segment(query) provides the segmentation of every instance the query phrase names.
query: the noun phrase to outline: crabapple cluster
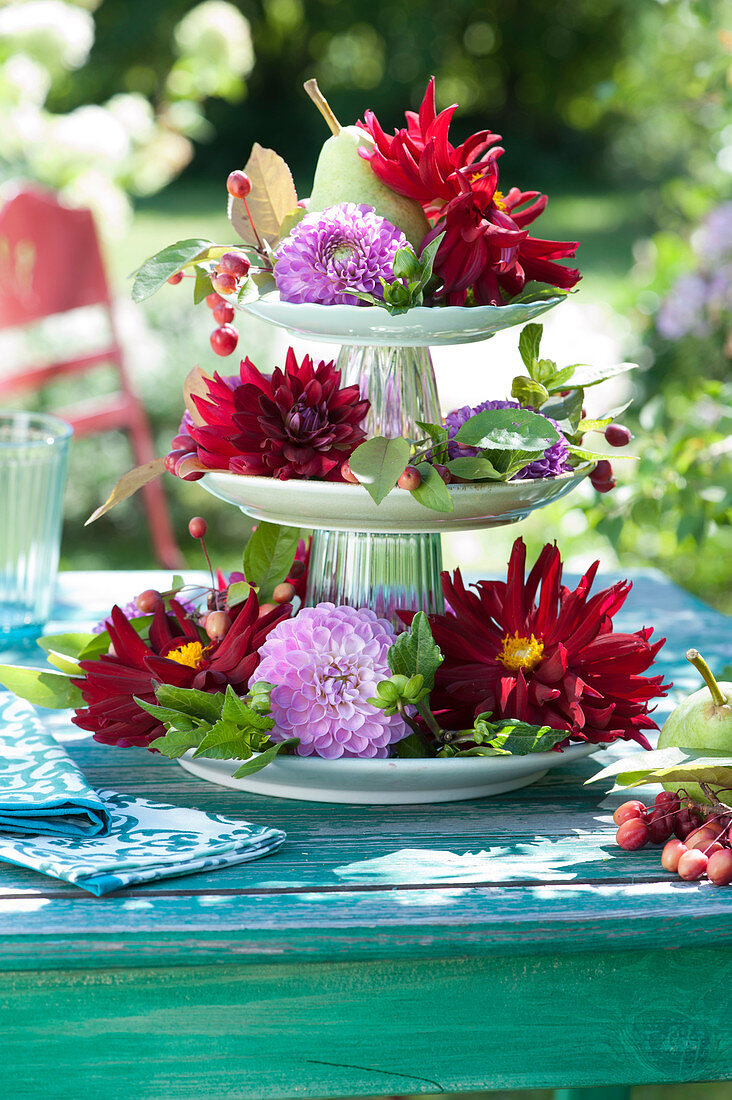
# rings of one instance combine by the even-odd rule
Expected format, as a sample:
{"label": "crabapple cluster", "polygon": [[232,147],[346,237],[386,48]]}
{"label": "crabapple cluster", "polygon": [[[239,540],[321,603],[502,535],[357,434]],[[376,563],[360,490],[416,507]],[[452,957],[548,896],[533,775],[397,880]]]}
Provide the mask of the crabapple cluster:
{"label": "crabapple cluster", "polygon": [[231,323],[234,318],[234,309],[222,296],[238,292],[241,280],[247,277],[250,269],[250,262],[244,254],[232,250],[223,255],[211,274],[212,292],[206,298],[206,303],[212,311],[217,326],[211,334],[210,341],[213,351],[220,356],[226,356],[233,353],[237,345],[239,336],[238,331]]}
{"label": "crabapple cluster", "polygon": [[625,850],[637,850],[649,844],[664,844],[661,860],[664,869],[677,874],[686,881],[695,881],[705,876],[713,883],[720,886],[732,884],[732,813],[719,813],[711,809],[705,813],[704,808],[694,804],[684,804],[676,793],[663,791],[657,795],[653,807],[646,807],[642,802],[634,800],[623,803],[614,813],[613,820],[618,827],[616,838],[618,845]]}

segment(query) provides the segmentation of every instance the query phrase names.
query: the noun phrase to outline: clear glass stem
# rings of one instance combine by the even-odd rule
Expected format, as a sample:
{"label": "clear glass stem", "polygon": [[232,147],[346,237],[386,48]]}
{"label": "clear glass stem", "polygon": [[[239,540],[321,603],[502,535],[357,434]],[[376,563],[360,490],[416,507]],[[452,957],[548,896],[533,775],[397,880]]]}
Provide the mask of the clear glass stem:
{"label": "clear glass stem", "polygon": [[[306,604],[311,605],[324,601],[372,609],[378,615],[402,626],[397,614],[399,610],[444,612],[440,581],[442,558],[439,534],[350,532],[320,530],[313,533]],[[365,426],[367,436],[421,438],[424,434],[416,422],[439,422],[441,416],[434,369],[429,349],[419,347],[343,346],[338,359],[343,385],[358,384],[362,396],[372,402]]]}
{"label": "clear glass stem", "polygon": [[359,384],[361,396],[372,402],[365,426],[367,437],[380,435],[390,438],[401,436],[420,438],[425,434],[417,425],[418,421],[439,423],[441,415],[434,368],[429,347],[342,346],[337,365],[341,372],[343,385]]}
{"label": "clear glass stem", "polygon": [[440,534],[406,534],[332,531],[318,530],[313,533],[306,604],[311,606],[322,601],[370,608],[380,617],[391,620],[395,626],[404,627],[397,614],[399,610],[422,610],[429,613],[445,611],[440,582],[442,566]]}

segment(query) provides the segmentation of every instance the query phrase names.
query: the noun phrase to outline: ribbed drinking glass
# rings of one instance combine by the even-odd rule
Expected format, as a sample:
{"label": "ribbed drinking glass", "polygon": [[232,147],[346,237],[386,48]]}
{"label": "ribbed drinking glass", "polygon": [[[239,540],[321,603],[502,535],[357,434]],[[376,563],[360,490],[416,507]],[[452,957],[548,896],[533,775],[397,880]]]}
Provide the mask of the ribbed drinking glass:
{"label": "ribbed drinking glass", "polygon": [[0,648],[18,647],[30,642],[40,634],[49,615],[54,593],[59,554],[63,500],[69,445],[73,429],[66,422],[53,416],[23,412],[0,412]]}

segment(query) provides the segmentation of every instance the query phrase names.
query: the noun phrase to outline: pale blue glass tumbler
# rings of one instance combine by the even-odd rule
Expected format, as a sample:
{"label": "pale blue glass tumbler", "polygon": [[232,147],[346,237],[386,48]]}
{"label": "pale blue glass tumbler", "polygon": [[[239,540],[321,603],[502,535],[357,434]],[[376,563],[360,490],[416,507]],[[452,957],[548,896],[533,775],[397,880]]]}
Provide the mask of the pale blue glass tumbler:
{"label": "pale blue glass tumbler", "polygon": [[23,648],[40,635],[49,616],[54,596],[60,546],[61,526],[68,453],[72,430],[69,424],[54,416],[24,412],[0,412],[0,649]]}

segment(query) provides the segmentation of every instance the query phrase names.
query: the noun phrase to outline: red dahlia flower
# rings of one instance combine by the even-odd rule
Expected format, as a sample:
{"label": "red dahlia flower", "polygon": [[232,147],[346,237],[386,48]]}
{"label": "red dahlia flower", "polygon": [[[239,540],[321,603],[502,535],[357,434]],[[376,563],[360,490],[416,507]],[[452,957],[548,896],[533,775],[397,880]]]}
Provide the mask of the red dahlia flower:
{"label": "red dahlia flower", "polygon": [[366,436],[361,424],[369,408],[369,401],[361,400],[358,386],[340,387],[340,373],[333,362],[320,362],[316,368],[310,356],[305,356],[299,366],[291,347],[287,354],[284,372],[277,367],[270,376],[263,375],[247,358],[241,363],[240,384],[234,386],[217,376],[207,383],[208,400],[195,395],[193,399],[204,424],[189,426],[188,431],[197,444],[199,460],[208,468],[227,469],[235,473],[275,477],[279,479],[302,478],[341,480],[340,467]]}
{"label": "red dahlia flower", "polygon": [[669,687],[660,676],[643,676],[666,639],[650,643],[652,629],[646,627],[634,633],[614,633],[612,619],[626,600],[632,584],[622,581],[590,597],[589,592],[599,564],[595,561],[573,592],[561,584],[562,562],[557,546],[546,545],[525,580],[525,546],[521,538],[514,543],[506,582],[480,581],[474,593],[465,589],[459,569],[452,576],[442,573],[443,592],[453,614],[429,616],[434,636],[446,659],[438,671],[431,705],[436,710],[445,710],[441,722],[449,728],[471,727],[475,715],[488,711],[494,719],[509,717],[566,730],[573,740],[601,743],[623,738],[650,747],[641,730],[658,728],[647,712],[650,700],[665,695]]}
{"label": "red dahlia flower", "polygon": [[252,591],[247,600],[237,610],[232,625],[222,640],[213,642],[205,638],[177,601],[171,599],[169,614],[160,603],[154,613],[147,644],[140,638],[119,607],[115,606],[106,625],[112,642],[110,654],[79,663],[85,675],[72,681],[82,692],[86,707],[77,709],[72,720],[79,727],[92,732],[96,741],[121,747],[146,746],[166,732],[161,723],[136,704],[135,697],[154,704],[156,700],[153,684],[159,682],[216,693],[231,685],[238,694],[243,694],[259,662],[258,650],[271,629],[290,614],[290,605],[281,605],[259,620],[257,595]]}
{"label": "red dahlia flower", "polygon": [[[557,259],[574,256],[579,242],[548,241],[532,238],[524,227],[538,216],[546,206],[547,198],[536,192],[523,193],[514,187],[506,196],[496,189],[497,176],[486,175],[471,185],[461,176],[463,191],[444,208],[442,217],[424,240],[423,247],[441,233],[445,234],[435,258],[434,270],[443,283],[442,293],[449,305],[463,305],[471,287],[476,304],[501,305],[522,290],[527,281],[533,280],[568,289],[580,280],[579,271],[552,262]],[[516,209],[531,199],[537,200],[523,211]]]}
{"label": "red dahlia flower", "polygon": [[444,232],[433,268],[444,284],[440,293],[449,304],[464,305],[469,291],[477,304],[501,305],[522,290],[531,279],[568,290],[579,282],[580,274],[553,261],[575,256],[579,242],[547,241],[530,237],[525,227],[544,211],[548,199],[537,192],[522,192],[514,187],[505,194],[498,190],[498,158],[505,151],[501,148],[487,148],[501,137],[486,130],[475,134],[457,148],[448,141],[448,130],[456,105],[436,114],[433,82],[431,78],[418,113],[406,112],[407,126],[387,136],[372,111],[366,111],[363,126],[375,140],[374,152],[361,150],[377,177],[394,191],[420,202],[434,226],[422,245]]}
{"label": "red dahlia flower", "polygon": [[448,141],[449,126],[457,103],[437,114],[435,104],[434,78],[431,77],[418,113],[409,111],[405,113],[408,127],[396,130],[393,136],[387,136],[371,109],[365,112],[365,121],[357,124],[370,133],[375,142],[375,151],[358,150],[368,160],[375,175],[392,190],[420,202],[428,215],[438,214],[445,203],[461,192],[457,174],[461,169],[468,169],[470,178],[475,179],[487,173],[497,175],[496,159],[505,151],[501,148],[491,149],[482,159],[478,159],[491,145],[500,140],[500,136],[487,130],[476,132],[457,148]]}

